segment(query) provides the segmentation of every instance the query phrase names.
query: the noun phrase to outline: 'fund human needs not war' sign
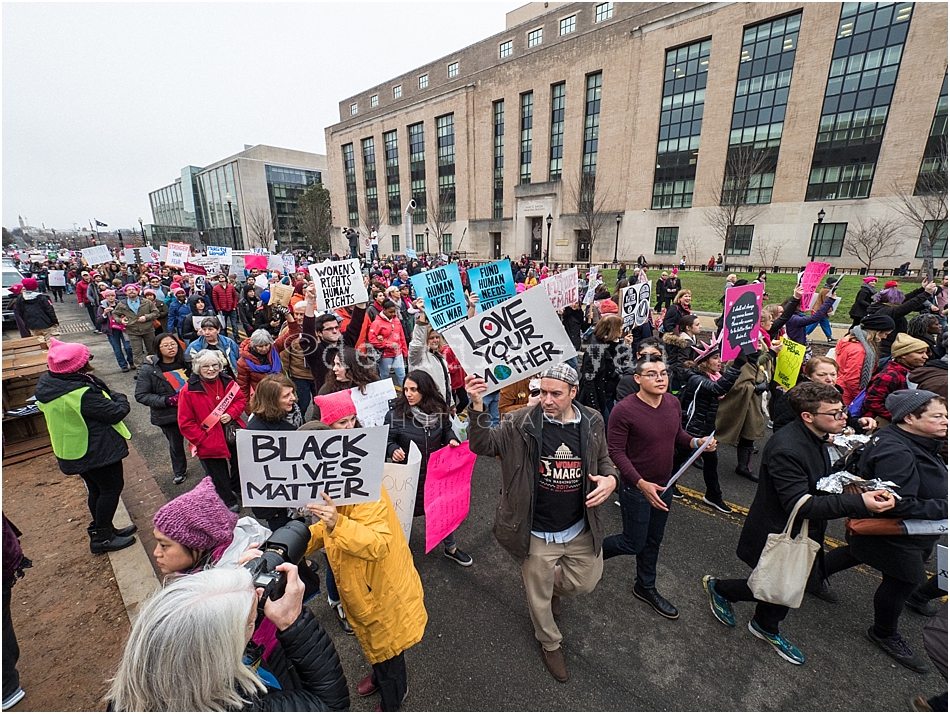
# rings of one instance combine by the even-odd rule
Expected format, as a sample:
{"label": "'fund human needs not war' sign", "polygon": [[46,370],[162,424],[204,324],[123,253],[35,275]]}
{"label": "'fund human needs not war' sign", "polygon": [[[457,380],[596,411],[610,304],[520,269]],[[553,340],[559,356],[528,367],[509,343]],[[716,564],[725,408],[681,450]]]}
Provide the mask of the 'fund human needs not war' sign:
{"label": "'fund human needs not war' sign", "polygon": [[468,274],[470,280],[471,288],[479,298],[479,313],[491,308],[516,294],[514,278],[509,259],[503,260],[469,269]]}
{"label": "'fund human needs not war' sign", "polygon": [[458,265],[452,263],[412,276],[417,295],[423,298],[426,314],[433,329],[440,331],[467,318],[467,310]]}

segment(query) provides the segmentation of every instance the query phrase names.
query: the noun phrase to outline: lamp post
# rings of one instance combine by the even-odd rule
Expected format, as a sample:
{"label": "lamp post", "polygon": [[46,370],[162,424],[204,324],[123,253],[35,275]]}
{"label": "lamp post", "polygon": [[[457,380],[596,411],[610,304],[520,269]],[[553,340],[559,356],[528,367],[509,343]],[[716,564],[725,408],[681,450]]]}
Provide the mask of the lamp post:
{"label": "lamp post", "polygon": [[815,254],[817,250],[819,237],[821,230],[820,226],[822,225],[826,215],[825,209],[821,209],[817,215],[817,223],[814,228],[813,231],[810,260],[814,262],[815,258]]}
{"label": "lamp post", "polygon": [[143,219],[139,216],[138,220],[140,227],[142,242],[143,248],[146,244],[146,240],[145,237]]}
{"label": "lamp post", "polygon": [[430,232],[428,226],[425,230],[425,240],[426,252],[429,253],[431,252],[429,244],[429,234]]}
{"label": "lamp post", "polygon": [[553,217],[550,213],[546,218],[547,233],[547,237],[546,254],[545,256],[547,264],[551,264],[550,257],[550,251],[551,229],[553,221]]}
{"label": "lamp post", "polygon": [[230,193],[227,193],[225,197],[228,207],[229,213],[231,234],[232,240],[232,247],[237,249],[236,237],[236,233],[233,218],[232,203],[233,199]]}
{"label": "lamp post", "polygon": [[615,251],[613,260],[614,264],[618,263],[619,230],[623,215],[619,212],[616,217],[616,228],[615,247]]}

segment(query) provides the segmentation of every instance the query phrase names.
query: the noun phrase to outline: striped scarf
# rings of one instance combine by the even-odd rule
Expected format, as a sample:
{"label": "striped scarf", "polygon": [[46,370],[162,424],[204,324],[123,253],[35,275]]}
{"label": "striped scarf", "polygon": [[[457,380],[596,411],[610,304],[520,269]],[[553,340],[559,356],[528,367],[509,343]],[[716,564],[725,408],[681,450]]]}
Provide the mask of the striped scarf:
{"label": "striped scarf", "polygon": [[865,389],[869,383],[873,374],[877,361],[876,351],[868,342],[866,332],[859,326],[855,326],[850,331],[863,347],[865,351],[862,367],[859,386],[859,391]]}

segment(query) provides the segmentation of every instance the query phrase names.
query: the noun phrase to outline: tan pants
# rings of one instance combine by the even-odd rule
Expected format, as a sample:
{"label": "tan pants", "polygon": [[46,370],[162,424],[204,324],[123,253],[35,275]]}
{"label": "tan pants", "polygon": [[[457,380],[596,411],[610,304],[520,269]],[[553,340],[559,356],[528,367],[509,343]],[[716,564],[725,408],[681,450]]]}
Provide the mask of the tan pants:
{"label": "tan pants", "polygon": [[[535,628],[536,637],[546,651],[553,651],[560,647],[562,636],[555,622],[551,607],[552,596],[557,595],[562,597],[586,594],[592,591],[602,577],[603,565],[602,553],[594,557],[592,532],[588,529],[566,544],[547,543],[542,539],[532,535],[528,555],[521,566],[530,615]],[[561,565],[561,582],[555,585],[555,567]]]}
{"label": "tan pants", "polygon": [[59,334],[59,328],[54,326],[55,327],[46,328],[38,330],[33,328],[30,333],[39,340],[48,344],[51,337]]}
{"label": "tan pants", "polygon": [[153,332],[149,332],[143,335],[138,335],[127,332],[126,334],[132,346],[133,359],[136,367],[141,367],[144,363],[146,356],[152,353],[154,334]]}

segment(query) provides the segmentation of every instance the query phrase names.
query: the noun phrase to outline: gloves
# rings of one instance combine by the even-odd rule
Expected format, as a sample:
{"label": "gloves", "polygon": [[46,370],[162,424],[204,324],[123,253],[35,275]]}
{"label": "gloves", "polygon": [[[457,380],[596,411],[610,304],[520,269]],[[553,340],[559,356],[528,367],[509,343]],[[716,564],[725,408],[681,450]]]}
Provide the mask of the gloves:
{"label": "gloves", "polygon": [[769,383],[767,382],[758,382],[754,388],[754,392],[756,395],[760,395],[768,391]]}
{"label": "gloves", "polygon": [[165,398],[168,407],[177,407],[179,400],[179,394],[175,394]]}

